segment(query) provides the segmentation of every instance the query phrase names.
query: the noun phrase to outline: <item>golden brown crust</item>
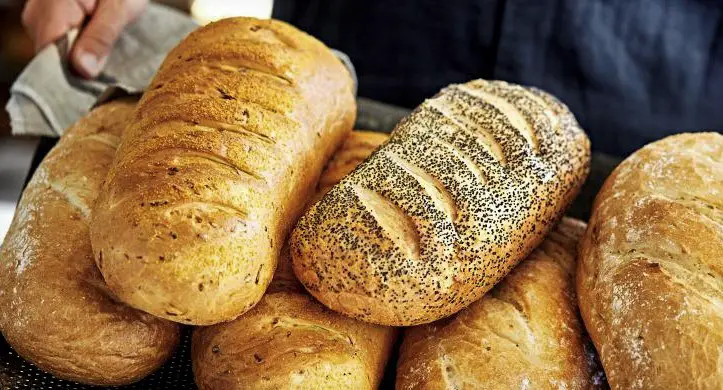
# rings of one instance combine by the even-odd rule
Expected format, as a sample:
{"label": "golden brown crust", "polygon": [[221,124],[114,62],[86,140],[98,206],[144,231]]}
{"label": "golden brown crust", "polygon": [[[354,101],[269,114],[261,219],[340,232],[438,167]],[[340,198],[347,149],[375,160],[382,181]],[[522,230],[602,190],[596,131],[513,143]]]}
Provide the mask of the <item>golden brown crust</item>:
{"label": "golden brown crust", "polygon": [[375,389],[381,380],[385,365],[394,343],[395,329],[361,322],[330,311],[305,293],[277,291],[264,296],[258,305],[238,319],[230,322],[196,329],[193,336],[192,353],[196,382],[200,389],[343,389]]}
{"label": "golden brown crust", "polygon": [[603,375],[578,315],[574,289],[574,280],[576,245],[585,228],[584,223],[566,218],[531,255],[518,266],[501,282],[480,300],[458,313],[455,317],[430,324],[406,329],[398,363],[396,389],[583,389],[604,387]]}
{"label": "golden brown crust", "polygon": [[723,384],[723,264],[723,137],[715,132],[672,136],[651,144],[637,151],[615,169],[597,196],[588,228],[581,244],[577,278],[577,288],[582,317],[601,357],[612,389],[720,389]]}
{"label": "golden brown crust", "polygon": [[[239,389],[243,388],[264,389],[376,389],[380,383],[396,334],[395,329],[360,322],[329,310],[309,296],[294,277],[291,269],[288,245],[285,245],[273,280],[266,294],[255,308],[231,322],[198,329],[194,332],[192,354],[196,381],[200,389]],[[388,137],[384,134],[354,131],[347,139],[328,164],[320,179],[318,191],[322,192],[347,174]]]}
{"label": "golden brown crust", "polygon": [[24,192],[13,221],[0,253],[0,329],[10,345],[24,358],[60,378],[96,385],[119,385],[133,382],[151,373],[170,357],[179,339],[178,325],[131,308],[117,301],[108,290],[93,259],[88,229],[90,206],[97,196],[114,154],[121,132],[133,110],[134,102],[118,101],[97,108],[73,126],[41,163]]}
{"label": "golden brown crust", "polygon": [[188,324],[205,325],[231,320],[257,304],[273,275],[280,247],[316,182],[325,162],[351,129],[356,114],[350,75],[337,58],[319,41],[281,21],[231,18],[198,29],[171,51],[141,100],[110,171],[91,226],[91,237],[97,263],[110,288],[125,302],[157,316]]}
{"label": "golden brown crust", "polygon": [[452,85],[424,103],[398,125],[387,143],[330,191],[302,217],[293,232],[291,242],[294,271],[308,291],[328,307],[362,320],[385,325],[406,326],[430,322],[454,313],[478,299],[538,245],[578,191],[588,172],[589,141],[564,104],[543,92],[506,83],[477,80],[461,85]]}

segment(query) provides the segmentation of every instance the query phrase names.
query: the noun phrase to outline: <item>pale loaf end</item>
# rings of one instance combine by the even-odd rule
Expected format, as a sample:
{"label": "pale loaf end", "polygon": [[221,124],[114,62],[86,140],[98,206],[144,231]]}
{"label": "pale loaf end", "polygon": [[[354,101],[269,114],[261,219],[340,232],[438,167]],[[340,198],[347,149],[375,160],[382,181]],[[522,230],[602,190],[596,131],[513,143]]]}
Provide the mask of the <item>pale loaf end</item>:
{"label": "pale loaf end", "polygon": [[577,291],[582,316],[589,333],[598,350],[612,389],[723,389],[723,135],[714,132],[671,136],[643,147],[620,164],[607,180],[596,198],[587,230],[581,244],[577,273]]}
{"label": "pale loaf end", "polygon": [[0,332],[17,353],[43,370],[63,379],[94,385],[113,386],[135,382],[157,369],[171,356],[179,340],[178,324],[158,318],[123,304],[110,292],[94,262],[89,235],[91,205],[98,195],[103,180],[110,166],[122,132],[136,104],[130,101],[114,101],[95,109],[72,126],[40,164],[24,191],[15,216],[0,252]]}

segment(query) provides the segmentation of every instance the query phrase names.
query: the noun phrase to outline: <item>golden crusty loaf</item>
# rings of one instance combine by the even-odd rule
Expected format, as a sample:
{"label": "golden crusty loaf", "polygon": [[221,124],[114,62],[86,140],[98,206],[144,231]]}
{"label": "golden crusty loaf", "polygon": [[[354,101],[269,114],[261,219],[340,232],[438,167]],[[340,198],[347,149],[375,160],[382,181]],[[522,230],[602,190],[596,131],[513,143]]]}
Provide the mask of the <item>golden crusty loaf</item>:
{"label": "golden crusty loaf", "polygon": [[612,389],[723,389],[723,136],[714,133],[672,135],[637,151],[617,167],[596,197],[587,231],[581,243],[577,275],[577,292],[583,319],[602,361]]}
{"label": "golden crusty loaf", "polygon": [[[278,268],[266,294],[255,308],[232,322],[197,329],[194,333],[192,347],[193,364],[196,381],[200,389],[239,389],[243,388],[264,389],[374,389],[378,387],[395,338],[395,329],[360,322],[329,310],[309,296],[294,277],[287,245],[284,245]],[[384,134],[354,131],[347,139],[331,160],[321,177],[317,192],[322,193],[347,174],[388,137]]]}
{"label": "golden crusty loaf", "polygon": [[539,244],[579,189],[588,171],[589,141],[566,106],[544,92],[501,82],[478,80],[464,84],[448,86],[433,98],[426,101],[397,125],[389,141],[330,191],[301,218],[292,235],[291,248],[295,273],[311,294],[332,309],[365,321],[387,325],[406,326],[430,322],[454,313],[478,299]]}
{"label": "golden crusty loaf", "polygon": [[578,311],[574,285],[576,245],[585,228],[584,223],[566,217],[537,249],[492,290],[481,299],[458,313],[455,317],[407,329],[398,362],[396,389],[584,389],[604,387],[604,377],[593,348],[585,333]]}
{"label": "golden crusty loaf", "polygon": [[194,333],[192,358],[196,382],[201,389],[375,389],[381,380],[385,365],[394,343],[395,329],[361,322],[328,310],[306,293],[289,291],[278,291],[264,296],[258,305],[241,317],[231,322],[198,328]]}
{"label": "golden crusty loaf", "polygon": [[281,21],[234,18],[220,21],[196,30],[170,52],[138,106],[109,173],[91,225],[91,235],[96,261],[110,288],[126,303],[155,315],[183,323],[205,325],[231,320],[258,303],[274,272],[280,248],[316,182],[324,164],[351,129],[356,112],[350,75],[333,53],[319,41]]}
{"label": "golden crusty loaf", "polygon": [[134,107],[131,101],[116,101],[97,108],[69,129],[61,140],[40,165],[24,192],[13,221],[0,253],[0,329],[8,342],[22,357],[60,378],[96,385],[118,385],[134,382],[155,370],[171,355],[179,339],[178,325],[131,308],[117,301],[108,290],[93,260],[88,228],[91,204],[97,196],[114,154],[122,130]]}

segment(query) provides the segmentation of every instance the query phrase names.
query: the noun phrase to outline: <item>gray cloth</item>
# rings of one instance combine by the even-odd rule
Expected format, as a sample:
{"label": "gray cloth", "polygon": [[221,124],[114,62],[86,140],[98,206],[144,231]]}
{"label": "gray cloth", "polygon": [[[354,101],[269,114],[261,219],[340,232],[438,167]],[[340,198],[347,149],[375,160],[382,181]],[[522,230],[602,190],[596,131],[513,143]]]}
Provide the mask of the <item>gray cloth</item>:
{"label": "gray cloth", "polygon": [[85,114],[108,87],[120,87],[131,93],[143,91],[169,50],[197,26],[188,16],[165,6],[151,4],[145,12],[122,32],[109,57],[107,64],[99,77],[93,80],[87,80],[71,72],[67,62],[67,55],[76,35],[76,31],[69,33],[55,44],[47,47],[39,53],[23,71],[11,88],[11,97],[6,107],[11,119],[12,132],[16,135],[38,135],[56,137],[62,135],[63,131]]}
{"label": "gray cloth", "polygon": [[[72,31],[65,37],[41,51],[23,71],[11,88],[11,97],[6,107],[10,117],[13,134],[58,137],[71,125],[86,113],[95,104],[121,94],[135,94],[143,91],[167,54],[174,46],[197,26],[188,16],[170,8],[152,3],[145,12],[122,32],[102,73],[95,80],[87,80],[71,72],[66,59],[78,31]],[[333,51],[350,72],[354,80],[354,87],[356,93],[356,75],[352,63],[344,53]]]}

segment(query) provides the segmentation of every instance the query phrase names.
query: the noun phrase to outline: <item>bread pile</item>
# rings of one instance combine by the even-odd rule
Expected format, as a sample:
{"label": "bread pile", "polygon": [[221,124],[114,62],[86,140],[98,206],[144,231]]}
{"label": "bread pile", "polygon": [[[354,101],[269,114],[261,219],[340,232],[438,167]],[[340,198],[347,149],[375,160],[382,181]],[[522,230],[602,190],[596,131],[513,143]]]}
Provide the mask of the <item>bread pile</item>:
{"label": "bread pile", "polygon": [[[318,389],[375,389],[379,385],[396,336],[395,328],[361,322],[329,310],[306,293],[293,274],[288,245],[284,245],[276,272],[267,292],[257,306],[235,321],[196,329],[193,336],[192,355],[195,378],[199,387],[209,389],[274,389],[285,388],[292,384],[297,388]],[[388,137],[384,134],[354,131],[335,154],[320,179],[317,193],[311,200],[320,197],[333,185],[352,170]]]}
{"label": "bread pile", "polygon": [[[114,101],[98,107],[70,129],[37,170],[25,192],[0,254],[0,331],[20,355],[58,377],[89,384],[116,385],[132,383],[154,371],[172,354],[179,338],[179,324],[193,324],[192,355],[194,376],[200,389],[377,388],[385,375],[398,389],[537,388],[720,388],[723,384],[723,278],[723,136],[714,133],[671,137],[642,148],[619,166],[598,195],[589,225],[562,217],[587,176],[590,153],[589,141],[565,105],[545,92],[499,81],[477,80],[445,88],[400,122],[390,136],[351,130],[356,115],[351,76],[323,43],[280,21],[233,18],[198,29],[171,51],[140,102]],[[399,346],[395,381],[386,367]]]}

